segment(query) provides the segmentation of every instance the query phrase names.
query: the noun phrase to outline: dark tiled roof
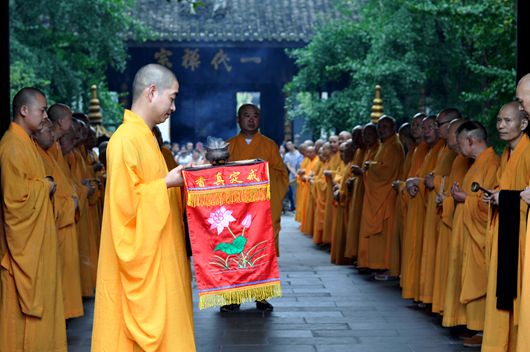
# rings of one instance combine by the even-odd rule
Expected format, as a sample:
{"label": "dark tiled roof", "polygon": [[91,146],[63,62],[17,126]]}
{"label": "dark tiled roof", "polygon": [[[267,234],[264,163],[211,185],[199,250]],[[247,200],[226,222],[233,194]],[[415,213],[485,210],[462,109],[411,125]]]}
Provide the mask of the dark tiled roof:
{"label": "dark tiled roof", "polygon": [[197,8],[194,15],[190,5],[184,1],[179,3],[175,0],[138,0],[133,15],[139,19],[154,31],[158,36],[158,40],[164,41],[189,42],[307,42],[311,39],[316,25],[340,16],[334,5],[335,0],[203,0],[204,6]]}

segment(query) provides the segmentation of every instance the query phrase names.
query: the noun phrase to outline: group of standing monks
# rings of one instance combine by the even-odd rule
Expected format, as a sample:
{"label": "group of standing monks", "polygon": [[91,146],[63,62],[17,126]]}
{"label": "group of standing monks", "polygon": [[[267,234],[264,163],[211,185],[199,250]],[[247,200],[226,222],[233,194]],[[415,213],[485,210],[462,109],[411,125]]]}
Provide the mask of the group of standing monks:
{"label": "group of standing monks", "polygon": [[92,149],[98,144],[95,132],[89,127],[87,117],[79,113],[74,114],[67,105],[55,104],[48,108],[45,94],[34,88],[24,88],[13,98],[13,120],[0,141],[0,161],[2,202],[3,206],[0,210],[0,351],[67,351],[65,320],[84,315],[82,297],[93,297],[96,283],[104,178],[102,166]]}
{"label": "group of standing monks", "polygon": [[395,119],[384,114],[377,122],[355,127],[351,132],[344,131],[326,140],[306,141],[299,148],[305,157],[298,172],[297,208],[295,218],[300,224],[301,232],[312,237],[314,243],[330,250],[331,262],[338,264],[355,264],[360,271],[373,273],[376,280],[399,279],[403,298],[412,299],[417,306],[443,316],[442,325],[462,335],[466,346],[482,345],[482,352],[530,351],[530,253],[530,241],[526,241],[528,209],[530,202],[530,140],[528,135],[530,106],[530,74],[520,80],[516,93],[517,99],[504,105],[498,113],[496,124],[499,139],[507,143],[500,157],[489,144],[486,130],[480,122],[467,120],[455,109],[444,109],[436,115],[417,114],[396,133]]}

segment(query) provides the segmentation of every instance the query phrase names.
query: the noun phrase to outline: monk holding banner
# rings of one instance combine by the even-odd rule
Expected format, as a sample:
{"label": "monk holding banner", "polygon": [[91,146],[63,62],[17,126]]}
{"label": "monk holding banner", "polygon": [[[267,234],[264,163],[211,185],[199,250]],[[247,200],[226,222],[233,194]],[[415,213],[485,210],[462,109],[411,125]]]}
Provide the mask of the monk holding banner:
{"label": "monk holding banner", "polygon": [[178,194],[175,187],[183,185],[180,166],[168,172],[162,153],[152,132],[154,126],[165,121],[175,109],[174,101],[179,91],[179,85],[173,73],[162,65],[150,64],[138,70],[133,83],[133,102],[131,110],[125,110],[123,122],[110,139],[107,151],[107,182],[104,206],[92,342],[92,351],[195,351],[191,289],[191,274],[187,254]]}

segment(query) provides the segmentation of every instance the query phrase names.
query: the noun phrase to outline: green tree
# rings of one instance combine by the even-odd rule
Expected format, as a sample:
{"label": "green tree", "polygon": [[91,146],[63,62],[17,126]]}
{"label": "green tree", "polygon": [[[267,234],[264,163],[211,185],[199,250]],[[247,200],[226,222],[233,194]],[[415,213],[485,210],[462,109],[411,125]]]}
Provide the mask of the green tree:
{"label": "green tree", "polygon": [[[452,106],[461,109],[467,117],[479,120],[492,127],[493,118],[501,105],[513,96],[515,77],[515,11],[513,2],[502,0],[427,0],[423,1],[405,0],[368,0],[361,2],[342,0],[340,6],[345,18],[330,23],[318,29],[312,41],[305,48],[289,51],[300,70],[286,86],[288,115],[292,118],[302,116],[306,118],[308,129],[350,128],[355,124],[368,122],[376,83],[381,85],[385,111],[397,118],[407,119],[419,110],[436,112],[445,107]],[[332,93],[327,100],[322,100],[319,93],[323,91]]]}
{"label": "green tree", "polygon": [[51,102],[62,102],[72,105],[74,109],[87,111],[90,85],[97,84],[105,123],[114,124],[122,118],[122,108],[112,98],[107,87],[105,73],[110,67],[119,71],[124,69],[127,57],[126,38],[141,40],[149,33],[129,14],[135,1],[131,0],[50,0],[46,1],[32,0],[10,0],[9,4],[10,24],[10,65],[11,77],[10,81],[11,97],[23,86],[35,86],[44,90]]}

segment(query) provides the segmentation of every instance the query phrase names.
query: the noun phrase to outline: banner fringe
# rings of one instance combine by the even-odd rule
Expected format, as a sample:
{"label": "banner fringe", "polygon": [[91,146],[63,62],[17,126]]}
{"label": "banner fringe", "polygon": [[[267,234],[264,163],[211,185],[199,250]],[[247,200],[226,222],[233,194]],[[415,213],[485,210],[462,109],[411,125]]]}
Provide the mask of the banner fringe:
{"label": "banner fringe", "polygon": [[276,282],[271,284],[271,283],[261,286],[254,286],[238,290],[223,291],[219,291],[211,293],[206,293],[200,294],[199,308],[202,309],[232,304],[240,304],[246,302],[264,300],[275,297],[281,297],[281,289],[280,282]]}
{"label": "banner fringe", "polygon": [[205,191],[188,191],[186,204],[191,207],[202,207],[215,206],[238,203],[249,203],[261,201],[270,200],[270,184],[264,184],[262,185],[258,185],[220,189],[209,190]]}

